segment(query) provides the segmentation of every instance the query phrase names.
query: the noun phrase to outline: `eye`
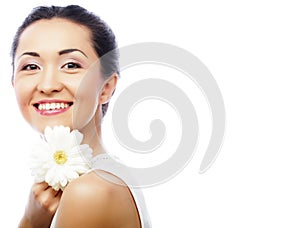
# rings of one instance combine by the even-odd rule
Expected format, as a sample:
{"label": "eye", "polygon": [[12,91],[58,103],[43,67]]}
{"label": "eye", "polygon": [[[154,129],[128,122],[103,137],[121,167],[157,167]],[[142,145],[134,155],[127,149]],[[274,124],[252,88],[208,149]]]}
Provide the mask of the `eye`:
{"label": "eye", "polygon": [[62,66],[63,69],[72,69],[70,70],[81,68],[81,65],[78,64],[73,62],[69,62]]}
{"label": "eye", "polygon": [[21,70],[24,71],[33,71],[38,70],[41,68],[35,64],[28,64],[24,66],[24,68],[23,66]]}

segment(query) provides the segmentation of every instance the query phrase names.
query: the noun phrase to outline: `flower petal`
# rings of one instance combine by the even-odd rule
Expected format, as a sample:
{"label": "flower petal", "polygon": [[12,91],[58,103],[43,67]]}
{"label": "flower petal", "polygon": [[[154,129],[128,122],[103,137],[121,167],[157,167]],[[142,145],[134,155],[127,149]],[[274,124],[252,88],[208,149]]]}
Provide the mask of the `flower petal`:
{"label": "flower petal", "polygon": [[[30,164],[31,173],[35,178],[36,182],[46,181],[54,190],[62,189],[63,190],[69,182],[77,178],[90,170],[90,164],[93,151],[87,144],[80,145],[83,139],[83,135],[77,130],[70,131],[70,127],[59,126],[55,126],[52,128],[46,126],[44,133],[44,140],[42,140],[34,147],[31,155]],[[67,158],[65,163],[61,164],[57,164],[53,156],[58,150],[62,150],[66,155]]]}

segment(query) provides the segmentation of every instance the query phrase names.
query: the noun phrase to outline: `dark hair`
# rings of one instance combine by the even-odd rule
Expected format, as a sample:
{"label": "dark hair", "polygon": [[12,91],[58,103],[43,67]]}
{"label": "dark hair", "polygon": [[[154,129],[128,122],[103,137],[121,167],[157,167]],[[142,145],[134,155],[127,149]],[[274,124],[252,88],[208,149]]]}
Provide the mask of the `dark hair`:
{"label": "dark hair", "polygon": [[[80,6],[76,5],[70,5],[65,7],[55,6],[41,6],[34,8],[30,14],[26,17],[22,24],[18,29],[14,38],[11,50],[12,64],[14,68],[14,61],[16,50],[19,44],[19,40],[21,35],[26,28],[33,23],[39,20],[46,19],[59,18],[66,19],[83,26],[87,27],[91,32],[91,38],[92,44],[99,58],[101,58],[101,66],[102,72],[105,77],[108,77],[115,73],[119,74],[119,52],[118,52],[116,39],[114,34],[110,27],[99,17],[91,12]],[[108,107],[108,103],[102,105],[102,115],[104,116],[106,112]]]}

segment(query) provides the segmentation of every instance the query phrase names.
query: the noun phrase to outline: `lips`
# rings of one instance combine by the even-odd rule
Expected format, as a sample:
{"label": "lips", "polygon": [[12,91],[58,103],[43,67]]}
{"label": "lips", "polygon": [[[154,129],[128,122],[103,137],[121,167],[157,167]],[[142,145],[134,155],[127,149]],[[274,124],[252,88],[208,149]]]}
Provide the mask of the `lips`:
{"label": "lips", "polygon": [[66,101],[60,100],[50,100],[52,101],[47,100],[43,100],[33,104],[33,105],[38,113],[42,115],[53,115],[60,114],[68,110],[73,104],[73,102]]}

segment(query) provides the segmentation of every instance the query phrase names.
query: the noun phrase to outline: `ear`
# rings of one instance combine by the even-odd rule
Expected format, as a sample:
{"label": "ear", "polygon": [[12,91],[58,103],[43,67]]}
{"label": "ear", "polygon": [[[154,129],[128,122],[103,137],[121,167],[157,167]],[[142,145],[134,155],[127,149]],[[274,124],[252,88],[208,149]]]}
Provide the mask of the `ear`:
{"label": "ear", "polygon": [[99,102],[99,104],[103,104],[108,103],[115,90],[117,83],[118,77],[116,73],[111,76],[105,81],[104,82],[102,89],[100,93]]}

